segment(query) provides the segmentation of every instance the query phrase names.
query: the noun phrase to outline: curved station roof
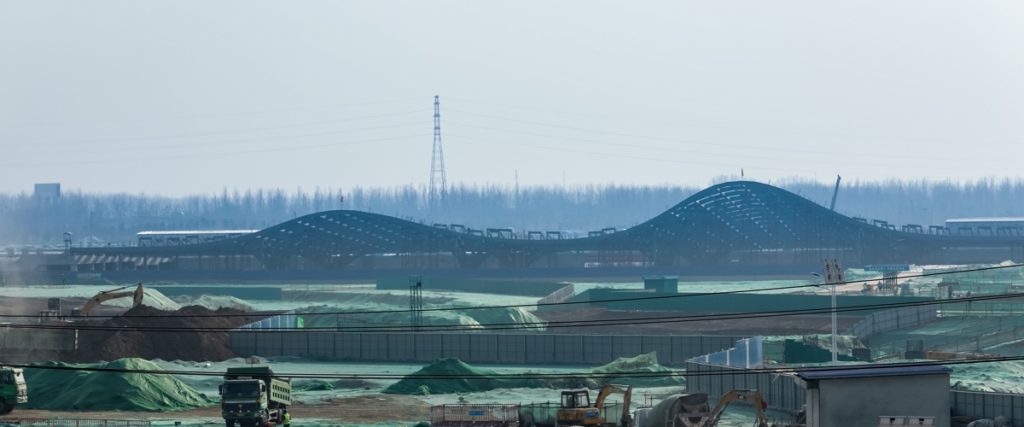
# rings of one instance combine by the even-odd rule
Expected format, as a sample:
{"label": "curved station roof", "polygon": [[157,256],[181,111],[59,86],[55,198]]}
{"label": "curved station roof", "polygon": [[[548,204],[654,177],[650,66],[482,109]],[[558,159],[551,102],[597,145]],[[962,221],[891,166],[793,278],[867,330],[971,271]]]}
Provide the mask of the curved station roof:
{"label": "curved station roof", "polygon": [[437,254],[447,254],[459,268],[478,266],[489,258],[501,266],[524,267],[559,253],[629,253],[653,265],[667,265],[735,262],[737,256],[757,256],[766,259],[781,253],[802,254],[806,259],[839,256],[862,262],[936,262],[950,248],[998,248],[1024,252],[1024,238],[1019,235],[966,236],[948,235],[943,227],[904,226],[900,229],[881,221],[869,222],[839,214],[786,190],[752,181],[736,181],[715,185],[697,193],[652,219],[626,230],[589,233],[589,237],[569,238],[537,232],[517,235],[506,229],[466,230],[443,226],[433,226],[378,214],[347,210],[325,211],[304,216],[253,233],[212,242],[162,247],[102,248],[75,249],[75,254],[117,253],[128,256],[251,255],[269,262],[297,257],[320,266],[344,268],[362,257]]}

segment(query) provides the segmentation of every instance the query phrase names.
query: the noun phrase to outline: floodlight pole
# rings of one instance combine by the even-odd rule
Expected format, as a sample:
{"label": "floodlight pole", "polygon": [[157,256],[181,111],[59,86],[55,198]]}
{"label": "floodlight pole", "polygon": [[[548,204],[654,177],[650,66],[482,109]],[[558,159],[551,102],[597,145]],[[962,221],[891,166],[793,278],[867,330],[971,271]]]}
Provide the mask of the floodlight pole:
{"label": "floodlight pole", "polygon": [[[831,357],[833,365],[837,364],[838,359],[837,350],[837,302],[836,291],[837,281],[834,279],[832,270],[833,266],[826,260],[824,265],[825,269],[825,278],[820,274],[813,272],[810,275],[825,280],[826,284],[830,285],[831,301]],[[820,285],[814,285],[817,287]]]}
{"label": "floodlight pole", "polygon": [[831,288],[831,349],[832,363],[833,365],[837,364],[837,310],[837,303],[836,290],[837,282],[833,281]]}

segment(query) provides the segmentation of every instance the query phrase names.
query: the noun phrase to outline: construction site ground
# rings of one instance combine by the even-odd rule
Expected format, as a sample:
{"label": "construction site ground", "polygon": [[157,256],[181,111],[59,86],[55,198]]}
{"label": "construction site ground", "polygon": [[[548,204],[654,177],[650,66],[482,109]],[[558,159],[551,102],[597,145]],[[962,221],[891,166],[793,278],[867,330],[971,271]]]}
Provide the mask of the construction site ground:
{"label": "construction site ground", "polygon": [[[557,402],[559,389],[503,389],[463,394],[438,394],[425,396],[385,395],[381,391],[396,380],[352,380],[329,390],[297,391],[292,413],[297,425],[310,426],[346,425],[410,425],[429,419],[429,405],[465,402],[478,403],[510,403]],[[559,328],[558,333],[679,334],[735,335],[795,335],[830,332],[829,316],[791,316],[774,318],[769,323],[762,319],[740,319],[630,326],[624,325],[585,329]],[[282,300],[244,300],[253,310],[266,311],[290,310],[323,305],[338,310],[403,310],[408,308],[408,295],[400,291],[378,291],[371,285],[272,285],[282,288]],[[183,425],[223,425],[217,405],[176,412],[87,412],[16,409],[13,413],[0,418],[0,425],[21,421],[23,425],[56,417],[69,418],[152,419],[155,425],[174,425],[174,421],[182,421]],[[0,313],[34,315],[46,307],[47,298],[61,297],[65,307],[79,307],[92,295],[116,286],[110,285],[76,286],[0,287]],[[421,364],[361,364],[279,358],[267,361],[276,371],[297,373],[410,374],[421,368]],[[987,378],[999,378],[997,391],[1022,392],[1014,384],[1024,370],[1023,366],[988,364],[954,369],[952,382],[966,389],[984,389]],[[426,307],[535,303],[538,298],[459,292],[423,291]],[[546,321],[591,320],[637,317],[678,316],[679,313],[651,312],[619,312],[600,309],[566,310],[533,312]],[[680,290],[687,292],[708,292],[745,289],[760,289],[808,284],[808,280],[777,280],[769,281],[680,283]],[[198,370],[223,373],[227,366],[247,363],[242,358],[218,361],[153,361],[166,370]],[[594,366],[487,366],[499,372],[578,372]],[[183,382],[215,399],[220,379],[215,376],[179,376]],[[647,398],[658,399],[684,390],[680,387],[639,388],[633,400],[638,405]],[[727,414],[720,427],[749,426],[753,415],[742,408]],[[642,289],[642,282],[627,283],[577,283],[577,292],[594,287]],[[95,312],[99,316],[109,316],[124,312],[130,300],[102,304]],[[858,320],[854,317],[840,316],[839,329],[844,330]],[[218,297],[211,300],[234,304],[239,302],[228,298]],[[857,286],[848,285],[839,292],[857,292]],[[923,281],[921,291],[926,292],[933,281]],[[24,322],[37,321],[32,316]]]}

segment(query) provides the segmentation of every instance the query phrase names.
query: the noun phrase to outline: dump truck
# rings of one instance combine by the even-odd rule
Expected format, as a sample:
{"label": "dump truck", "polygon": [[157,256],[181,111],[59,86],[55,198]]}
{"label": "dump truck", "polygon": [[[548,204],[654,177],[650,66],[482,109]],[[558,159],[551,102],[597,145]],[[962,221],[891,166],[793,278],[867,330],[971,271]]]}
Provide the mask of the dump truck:
{"label": "dump truck", "polygon": [[0,366],[0,414],[5,414],[9,413],[19,404],[27,403],[27,389],[22,369],[9,367]]}
{"label": "dump truck", "polygon": [[271,424],[280,424],[283,419],[283,412],[291,403],[291,385],[290,380],[276,376],[270,367],[251,366],[230,368],[225,373],[224,380],[219,389],[222,401],[221,406],[223,418],[227,427],[233,427],[237,424],[243,427],[260,426]]}

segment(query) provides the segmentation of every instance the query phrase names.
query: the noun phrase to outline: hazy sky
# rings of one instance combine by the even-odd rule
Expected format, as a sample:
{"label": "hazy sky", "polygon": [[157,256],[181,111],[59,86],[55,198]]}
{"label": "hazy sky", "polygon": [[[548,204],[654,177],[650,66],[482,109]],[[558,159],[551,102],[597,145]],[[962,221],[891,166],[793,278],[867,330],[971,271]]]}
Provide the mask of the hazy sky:
{"label": "hazy sky", "polygon": [[33,182],[59,181],[72,190],[180,194],[252,187],[305,188],[426,184],[430,165],[433,94],[441,95],[444,145],[449,183],[512,183],[518,169],[520,185],[602,183],[706,185],[715,176],[744,173],[760,181],[795,176],[830,181],[838,173],[848,180],[1004,177],[1024,177],[1024,1],[704,1],[700,2],[494,1],[12,1],[0,0],[0,192],[30,191]]}

